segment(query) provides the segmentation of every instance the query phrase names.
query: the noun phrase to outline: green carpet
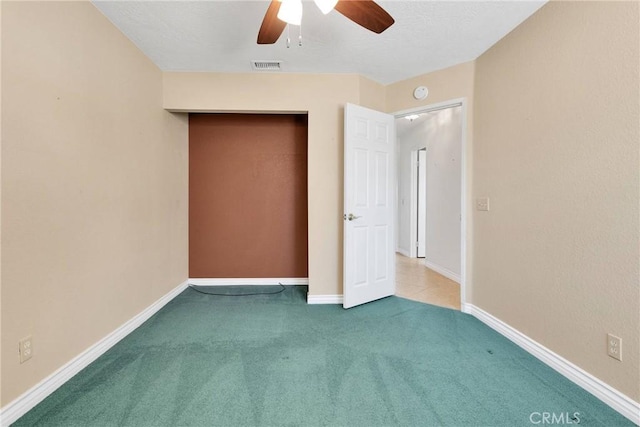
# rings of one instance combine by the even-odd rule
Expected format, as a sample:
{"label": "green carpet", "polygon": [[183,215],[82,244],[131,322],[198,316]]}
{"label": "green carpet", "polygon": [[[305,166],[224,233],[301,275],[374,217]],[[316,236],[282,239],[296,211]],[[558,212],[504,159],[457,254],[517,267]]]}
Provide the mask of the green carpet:
{"label": "green carpet", "polygon": [[45,425],[50,426],[254,426],[523,426],[542,425],[542,413],[548,413],[567,424],[613,426],[634,425],[629,421],[474,318],[462,313],[396,297],[392,297],[347,310],[337,305],[306,305],[306,287],[292,286],[280,294],[239,297],[209,296],[187,289],[153,317],[15,423],[15,426]]}

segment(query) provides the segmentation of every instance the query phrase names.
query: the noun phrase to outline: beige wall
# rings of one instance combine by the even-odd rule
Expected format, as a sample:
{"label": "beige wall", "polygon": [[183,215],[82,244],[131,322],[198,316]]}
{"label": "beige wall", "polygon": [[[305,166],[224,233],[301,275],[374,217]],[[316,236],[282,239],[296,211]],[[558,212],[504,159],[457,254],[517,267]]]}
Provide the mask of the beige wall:
{"label": "beige wall", "polygon": [[[391,84],[386,87],[386,111],[393,113],[405,110],[436,104],[458,98],[466,98],[470,105],[473,100],[475,62],[471,61],[440,70],[418,76]],[[413,96],[414,89],[419,86],[426,86],[429,91],[427,98],[417,101]]]}
{"label": "beige wall", "polygon": [[[405,81],[386,87],[359,75],[341,74],[237,74],[164,72],[164,107],[171,111],[227,111],[268,112],[309,111],[309,171],[309,294],[314,295],[331,295],[342,294],[343,136],[343,116],[345,103],[355,103],[374,109],[392,111],[390,105],[397,110],[464,97],[472,102],[474,64],[470,62]],[[427,101],[416,102],[412,97],[413,89],[417,83],[429,85],[431,93]],[[468,139],[470,140],[472,121],[469,109],[468,116]]]}
{"label": "beige wall", "polygon": [[[476,61],[474,154],[474,194],[491,198],[491,212],[474,212],[474,304],[485,310],[639,402],[640,398],[639,355],[640,351],[639,234],[639,11],[637,2],[553,2],[545,6]],[[605,340],[608,331],[623,338],[623,363],[607,357]]]}
{"label": "beige wall", "polygon": [[363,76],[359,76],[359,84],[360,94],[359,105],[372,109],[380,111],[386,111],[386,87]]}
{"label": "beige wall", "polygon": [[[2,335],[2,406],[8,403],[187,279],[187,116],[170,114],[162,108],[162,73],[88,2],[2,2]],[[35,354],[31,360],[20,365],[16,348],[19,339],[32,334]]]}
{"label": "beige wall", "polygon": [[[226,74],[204,73],[164,73],[164,107],[173,111],[308,111],[308,214],[309,244],[309,294],[314,295],[331,295],[342,294],[343,162],[343,116],[345,103],[360,103],[360,79],[359,75],[301,74]],[[369,103],[379,99],[374,93]]]}

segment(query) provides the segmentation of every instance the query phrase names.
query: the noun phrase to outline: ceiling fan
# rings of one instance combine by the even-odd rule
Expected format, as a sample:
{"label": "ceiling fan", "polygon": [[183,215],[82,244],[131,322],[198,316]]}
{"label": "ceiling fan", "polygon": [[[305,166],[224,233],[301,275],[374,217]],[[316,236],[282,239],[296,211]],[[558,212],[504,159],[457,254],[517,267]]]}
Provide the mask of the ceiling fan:
{"label": "ceiling fan", "polygon": [[[372,0],[313,0],[325,15],[334,9],[355,23],[375,33],[381,33],[391,26],[395,21],[386,11]],[[272,0],[267,10],[260,28],[257,40],[257,44],[274,44],[283,32],[287,24],[300,25],[302,13],[302,0]]]}

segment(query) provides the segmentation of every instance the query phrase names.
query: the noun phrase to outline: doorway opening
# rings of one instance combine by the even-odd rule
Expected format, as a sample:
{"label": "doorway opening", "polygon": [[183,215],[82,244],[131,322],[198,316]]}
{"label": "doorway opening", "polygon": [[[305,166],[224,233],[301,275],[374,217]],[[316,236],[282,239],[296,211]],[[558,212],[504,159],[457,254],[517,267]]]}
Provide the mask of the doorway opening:
{"label": "doorway opening", "polygon": [[464,302],[466,242],[466,170],[465,166],[466,134],[466,107],[464,98],[447,102],[396,113],[397,188],[396,295],[451,308],[460,309]]}

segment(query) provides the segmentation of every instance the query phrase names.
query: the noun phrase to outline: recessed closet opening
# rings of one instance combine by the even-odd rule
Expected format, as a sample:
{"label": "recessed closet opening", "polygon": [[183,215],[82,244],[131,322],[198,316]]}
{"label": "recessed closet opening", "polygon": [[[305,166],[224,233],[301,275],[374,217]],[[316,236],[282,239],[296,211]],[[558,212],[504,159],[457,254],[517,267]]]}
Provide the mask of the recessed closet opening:
{"label": "recessed closet opening", "polygon": [[189,277],[200,279],[232,279],[229,284],[238,283],[245,278],[246,284],[267,284],[281,282],[285,284],[308,284],[308,230],[307,157],[308,123],[307,114],[283,114],[191,113],[189,117]]}

